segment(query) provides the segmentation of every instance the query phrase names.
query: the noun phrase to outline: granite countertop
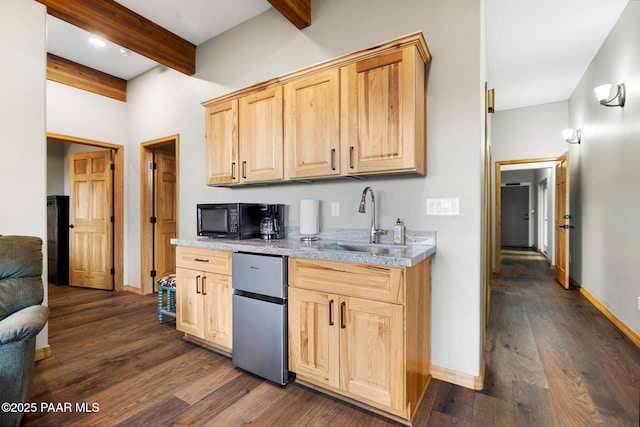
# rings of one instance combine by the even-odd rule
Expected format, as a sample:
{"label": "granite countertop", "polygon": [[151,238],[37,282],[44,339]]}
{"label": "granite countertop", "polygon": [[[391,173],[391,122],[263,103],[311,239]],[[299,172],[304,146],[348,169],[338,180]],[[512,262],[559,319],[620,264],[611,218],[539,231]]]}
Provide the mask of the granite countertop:
{"label": "granite countertop", "polygon": [[435,254],[436,242],[434,232],[407,232],[407,245],[392,245],[383,236],[382,243],[372,245],[361,238],[367,236],[367,230],[363,230],[343,229],[323,230],[318,241],[307,242],[301,241],[296,229],[288,230],[286,239],[270,240],[265,240],[258,238],[242,240],[232,239],[215,239],[199,237],[171,239],[173,245],[195,247],[216,250],[226,250],[236,252],[248,252],[277,255],[281,255],[297,258],[394,266],[411,266]]}

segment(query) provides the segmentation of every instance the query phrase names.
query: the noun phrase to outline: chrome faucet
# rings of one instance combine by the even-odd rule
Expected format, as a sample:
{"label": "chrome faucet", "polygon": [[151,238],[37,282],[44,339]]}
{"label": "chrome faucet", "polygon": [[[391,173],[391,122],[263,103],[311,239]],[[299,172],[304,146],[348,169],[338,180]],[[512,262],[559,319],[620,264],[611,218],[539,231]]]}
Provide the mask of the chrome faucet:
{"label": "chrome faucet", "polygon": [[367,186],[363,191],[361,200],[358,211],[361,213],[366,213],[365,206],[367,191],[369,191],[371,195],[371,222],[370,239],[370,243],[379,243],[379,235],[384,234],[384,230],[376,228],[375,200],[374,193],[371,187]]}

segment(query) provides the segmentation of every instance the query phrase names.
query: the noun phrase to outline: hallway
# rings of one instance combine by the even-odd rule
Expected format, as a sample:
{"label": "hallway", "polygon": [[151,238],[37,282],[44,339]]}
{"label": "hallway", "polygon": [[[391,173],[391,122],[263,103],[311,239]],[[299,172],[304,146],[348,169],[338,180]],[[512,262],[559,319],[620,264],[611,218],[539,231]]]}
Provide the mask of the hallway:
{"label": "hallway", "polygon": [[[493,277],[489,327],[487,331],[485,387],[481,394],[495,399],[495,411],[503,414],[504,418],[495,419],[502,425],[533,426],[639,426],[640,350],[633,344],[574,288],[566,291],[557,284],[546,260],[534,251],[503,250],[502,273]],[[474,426],[479,421],[474,413]]]}

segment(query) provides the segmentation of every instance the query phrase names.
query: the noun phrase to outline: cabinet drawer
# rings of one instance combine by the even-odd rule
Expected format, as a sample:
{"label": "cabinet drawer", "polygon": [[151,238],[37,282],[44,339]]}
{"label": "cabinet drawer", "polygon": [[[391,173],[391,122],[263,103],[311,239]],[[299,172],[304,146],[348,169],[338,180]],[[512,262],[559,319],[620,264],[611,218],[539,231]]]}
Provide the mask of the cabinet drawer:
{"label": "cabinet drawer", "polygon": [[232,267],[232,256],[230,251],[226,251],[212,250],[199,248],[178,246],[176,249],[176,266],[183,268],[227,275],[231,275]]}
{"label": "cabinet drawer", "polygon": [[295,258],[291,258],[289,262],[289,286],[349,296],[359,297],[374,300],[396,303],[404,303],[404,297],[405,267],[390,267],[377,265],[311,260]]}

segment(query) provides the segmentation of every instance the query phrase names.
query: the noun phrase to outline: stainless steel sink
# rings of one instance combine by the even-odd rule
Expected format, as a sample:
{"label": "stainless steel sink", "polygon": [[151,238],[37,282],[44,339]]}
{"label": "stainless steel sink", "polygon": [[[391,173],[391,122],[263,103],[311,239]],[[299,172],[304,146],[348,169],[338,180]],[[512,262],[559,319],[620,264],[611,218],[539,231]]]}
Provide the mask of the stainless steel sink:
{"label": "stainless steel sink", "polygon": [[322,246],[321,249],[330,250],[344,251],[366,253],[374,255],[396,255],[400,253],[405,248],[404,246],[398,247],[389,247],[374,245],[368,245],[364,244],[362,245],[352,244],[334,243],[326,246]]}

